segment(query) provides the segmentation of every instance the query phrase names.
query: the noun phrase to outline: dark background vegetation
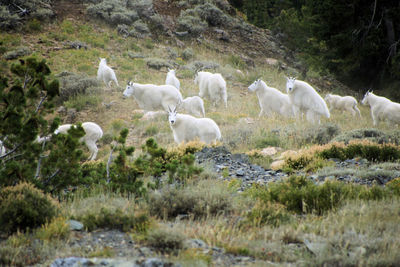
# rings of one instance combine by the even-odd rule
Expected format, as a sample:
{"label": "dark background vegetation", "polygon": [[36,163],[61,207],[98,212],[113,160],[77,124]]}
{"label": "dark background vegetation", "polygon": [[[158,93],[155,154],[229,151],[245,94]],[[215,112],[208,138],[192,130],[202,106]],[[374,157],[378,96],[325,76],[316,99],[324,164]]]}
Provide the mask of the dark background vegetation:
{"label": "dark background vegetation", "polygon": [[351,87],[362,90],[369,89],[384,89],[393,97],[399,100],[400,96],[397,92],[400,85],[400,56],[397,49],[400,39],[400,1],[355,0],[346,0],[340,1],[330,0],[230,0],[228,1],[247,16],[248,21],[260,27],[271,29],[278,34],[288,47],[296,52],[307,64],[311,68],[322,73],[329,72]]}

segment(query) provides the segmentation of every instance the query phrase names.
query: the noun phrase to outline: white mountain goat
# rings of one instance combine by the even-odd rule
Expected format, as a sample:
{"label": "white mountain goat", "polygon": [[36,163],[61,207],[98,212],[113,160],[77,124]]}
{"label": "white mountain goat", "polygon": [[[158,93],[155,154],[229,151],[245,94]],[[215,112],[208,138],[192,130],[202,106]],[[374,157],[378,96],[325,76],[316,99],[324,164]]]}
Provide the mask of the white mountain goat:
{"label": "white mountain goat", "polygon": [[324,100],[315,90],[312,86],[307,83],[303,81],[297,80],[294,78],[287,78],[286,89],[292,104],[293,111],[296,116],[298,112],[305,112],[307,120],[313,123],[317,122],[320,123],[320,117],[324,116],[329,119],[330,113],[328,108]]}
{"label": "white mountain goat", "polygon": [[173,69],[167,69],[169,70],[167,74],[165,83],[166,85],[170,85],[175,86],[179,91],[180,87],[180,82],[178,78],[176,77],[175,70]]}
{"label": "white mountain goat", "polygon": [[114,70],[108,66],[107,67],[107,62],[105,58],[100,58],[100,61],[97,74],[97,78],[98,80],[102,80],[106,85],[106,86],[110,88],[111,87],[111,83],[112,81],[115,82],[116,85],[119,86]]}
{"label": "white mountain goat", "polygon": [[191,141],[197,139],[208,144],[214,143],[217,141],[221,140],[221,134],[220,130],[218,126],[212,119],[208,118],[197,118],[190,115],[182,114],[177,114],[176,108],[172,109],[174,110],[169,109],[169,121],[170,127],[173,133],[175,143],[178,143]]}
{"label": "white mountain goat", "polygon": [[203,100],[198,96],[194,96],[192,97],[188,97],[184,99],[183,100],[179,105],[179,107],[181,107],[188,113],[195,116],[200,117],[205,117],[205,113],[204,104]]}
{"label": "white mountain goat", "polygon": [[130,81],[127,86],[123,94],[124,98],[133,95],[140,107],[146,111],[151,111],[162,110],[167,111],[169,106],[177,106],[182,100],[182,96],[179,90],[175,87],[171,85],[163,85],[143,84],[133,83]]}
{"label": "white mountain goat", "polygon": [[345,111],[349,111],[353,116],[355,116],[357,112],[360,118],[362,116],[361,115],[360,111],[357,106],[357,101],[354,97],[350,96],[342,96],[331,94],[327,94],[324,99],[329,106],[329,110],[331,111],[334,109]]}
{"label": "white mountain goat", "polygon": [[272,115],[273,112],[277,113],[283,116],[288,117],[293,116],[293,112],[291,103],[288,95],[281,92],[275,88],[268,87],[264,81],[258,79],[247,88],[251,92],[255,92],[258,98],[261,111],[260,110],[259,116],[260,118],[263,114],[267,116]]}
{"label": "white mountain goat", "polygon": [[198,72],[195,77],[194,82],[197,85],[199,85],[199,96],[203,98],[208,97],[213,103],[215,107],[218,101],[224,101],[225,106],[227,109],[227,96],[226,83],[224,79],[221,74],[217,73],[214,74],[209,72]]}
{"label": "white mountain goat", "polygon": [[[90,152],[90,156],[89,156],[88,160],[95,160],[97,156],[98,150],[96,143],[103,135],[103,131],[99,125],[93,122],[85,122],[81,124],[85,132],[84,136],[80,138],[79,142],[84,142]],[[54,134],[58,134],[60,133],[64,134],[68,134],[68,130],[75,125],[69,124],[63,124],[65,125],[61,125],[55,130]],[[36,141],[39,143],[46,141],[52,137],[48,136],[46,137],[37,137]]]}
{"label": "white mountain goat", "polygon": [[373,126],[377,126],[380,120],[385,120],[389,123],[400,124],[400,104],[392,101],[384,97],[378,96],[369,91],[367,91],[361,103],[364,105],[369,105],[371,109],[371,115],[373,122]]}

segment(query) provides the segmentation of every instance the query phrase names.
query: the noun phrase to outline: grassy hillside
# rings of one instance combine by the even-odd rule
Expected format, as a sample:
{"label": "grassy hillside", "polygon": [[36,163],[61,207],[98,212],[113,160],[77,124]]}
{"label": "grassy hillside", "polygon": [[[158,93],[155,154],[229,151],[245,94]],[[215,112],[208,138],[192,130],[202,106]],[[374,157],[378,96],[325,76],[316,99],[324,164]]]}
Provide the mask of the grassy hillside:
{"label": "grassy hillside", "polygon": [[[150,190],[147,197],[138,199],[94,185],[88,189],[79,189],[60,203],[60,213],[56,219],[29,233],[19,233],[0,239],[0,264],[25,266],[34,264],[47,266],[57,257],[77,256],[107,258],[121,258],[119,249],[106,244],[72,245],[91,238],[87,232],[70,231],[65,221],[72,218],[83,222],[87,230],[102,231],[108,236],[107,228],[125,231],[134,244],[123,251],[124,258],[136,258],[138,249],[145,247],[154,249],[146,257],[154,256],[186,266],[231,266],[235,265],[256,266],[333,266],[349,265],[396,266],[400,261],[398,253],[400,248],[398,214],[400,203],[398,197],[398,179],[391,186],[379,187],[354,186],[338,182],[318,184],[297,178],[267,186],[255,186],[239,194],[241,179],[224,180],[207,166],[203,166],[205,170],[191,179],[183,187],[166,185],[158,190]],[[224,145],[232,152],[256,152],[268,146],[276,146],[288,150],[306,149],[315,144],[326,144],[336,137],[349,138],[346,134],[358,129],[371,129],[372,123],[368,108],[360,105],[362,119],[334,111],[330,120],[322,119],[321,125],[313,125],[299,118],[288,119],[278,116],[258,118],[259,108],[257,97],[246,89],[257,77],[262,79],[269,85],[285,92],[285,77],[291,71],[267,63],[264,58],[254,58],[255,67],[248,66],[238,51],[239,47],[229,49],[212,39],[184,39],[177,43],[175,39],[163,36],[148,38],[123,37],[113,28],[75,15],[49,24],[31,25],[22,33],[1,33],[0,40],[3,56],[0,60],[1,71],[5,73],[16,59],[6,60],[4,56],[20,47],[28,48],[33,56],[46,59],[54,77],[64,81],[61,88],[66,98],[60,100],[58,105],[66,107],[67,112],[55,112],[49,119],[59,115],[65,122],[93,121],[101,126],[105,134],[99,145],[98,163],[106,163],[110,150],[110,139],[125,127],[129,129],[127,144],[137,147],[136,154],[141,152],[141,147],[149,137],[153,137],[161,147],[177,149],[166,116],[144,121],[134,98],[122,99],[122,93],[127,82],[164,84],[167,66],[175,67],[181,83],[181,91],[184,97],[198,95],[198,89],[193,82],[196,63],[217,66],[211,71],[220,72],[227,80],[228,108],[214,107],[205,99],[206,116],[215,120],[221,129]],[[107,88],[104,84],[95,82],[99,57],[105,57],[116,72],[120,87]],[[317,88],[322,96],[329,92],[346,94],[340,85],[322,77],[316,77],[309,73],[306,79]],[[378,126],[392,142],[398,142],[398,130],[383,123]],[[207,250],[184,245],[189,239],[200,239],[208,245]],[[73,96],[67,91],[84,84],[85,79],[90,85],[85,92]],[[87,49],[69,49],[69,42],[79,41],[87,45]],[[256,158],[258,164],[268,168],[272,158]],[[376,167],[391,171],[400,169],[397,161],[386,167]],[[290,209],[290,204],[302,206],[302,210]],[[74,116],[68,115],[68,110],[75,110]],[[70,75],[65,76],[65,72],[76,74],[78,78]],[[151,181],[153,177],[144,177],[145,182]],[[217,256],[215,247],[223,250]],[[188,209],[190,215],[181,217]]]}

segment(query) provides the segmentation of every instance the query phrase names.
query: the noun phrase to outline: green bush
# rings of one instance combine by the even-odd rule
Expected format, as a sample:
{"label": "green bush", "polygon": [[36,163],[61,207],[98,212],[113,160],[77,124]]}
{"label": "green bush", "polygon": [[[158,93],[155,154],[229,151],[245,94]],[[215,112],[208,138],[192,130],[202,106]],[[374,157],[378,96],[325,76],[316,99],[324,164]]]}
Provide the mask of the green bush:
{"label": "green bush", "polygon": [[377,200],[392,196],[390,192],[381,187],[377,186],[370,187],[359,185],[347,184],[337,181],[327,181],[320,185],[315,184],[312,180],[302,176],[292,176],[286,180],[274,183],[270,183],[267,188],[260,186],[249,190],[248,194],[266,204],[271,203],[278,203],[284,205],[287,210],[300,214],[307,213],[314,213],[321,215],[332,209],[336,209],[342,205],[345,201],[350,199],[373,200]]}
{"label": "green bush", "polygon": [[0,192],[0,221],[1,231],[7,233],[12,233],[20,230],[24,231],[29,228],[30,229],[36,228],[51,220],[56,215],[58,207],[57,206],[57,202],[29,183],[20,183],[20,184],[3,188]]}
{"label": "green bush", "polygon": [[386,144],[382,145],[370,143],[365,144],[361,143],[352,143],[345,147],[341,147],[333,145],[329,148],[322,151],[317,154],[325,159],[334,158],[338,158],[342,160],[355,158],[356,157],[361,157],[366,159],[370,161],[380,162],[395,161],[400,159],[400,149],[396,146]]}
{"label": "green bush", "polygon": [[281,225],[289,222],[292,220],[292,216],[286,209],[283,205],[275,203],[265,203],[258,201],[252,209],[247,215],[247,221],[252,224],[258,226],[264,225],[266,224],[271,225],[275,227],[279,227]]}
{"label": "green bush", "polygon": [[110,210],[103,207],[98,211],[94,211],[77,218],[76,219],[82,222],[89,232],[99,228],[116,229],[126,232],[132,230],[140,232],[146,232],[150,224],[149,218],[146,214],[142,214],[136,215],[132,213],[126,213],[119,209],[114,210]]}

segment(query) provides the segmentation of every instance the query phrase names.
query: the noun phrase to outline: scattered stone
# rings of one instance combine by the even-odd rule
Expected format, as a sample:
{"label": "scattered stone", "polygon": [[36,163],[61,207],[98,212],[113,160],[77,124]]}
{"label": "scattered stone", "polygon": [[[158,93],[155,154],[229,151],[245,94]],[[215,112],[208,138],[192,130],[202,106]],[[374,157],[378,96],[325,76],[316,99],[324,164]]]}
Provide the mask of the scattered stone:
{"label": "scattered stone", "polygon": [[80,231],[83,230],[84,226],[81,222],[74,220],[69,220],[68,223],[70,227],[70,230],[76,231]]}
{"label": "scattered stone", "polygon": [[266,156],[272,156],[278,153],[278,151],[282,150],[281,148],[277,147],[265,147],[267,148],[262,149],[260,153],[261,155]]}

